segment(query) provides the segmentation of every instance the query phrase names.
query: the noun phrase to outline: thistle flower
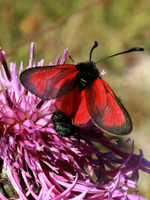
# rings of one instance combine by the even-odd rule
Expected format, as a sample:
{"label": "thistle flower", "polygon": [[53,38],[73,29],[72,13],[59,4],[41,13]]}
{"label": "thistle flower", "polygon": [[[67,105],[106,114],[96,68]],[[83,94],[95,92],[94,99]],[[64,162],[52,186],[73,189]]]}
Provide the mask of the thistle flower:
{"label": "thistle flower", "polygon": [[[55,101],[52,100],[44,102],[26,90],[20,83],[17,72],[17,67],[15,63],[10,63],[10,72],[7,66],[5,54],[0,49],[0,58],[2,65],[2,72],[0,75],[0,148],[0,156],[3,166],[3,170],[1,170],[0,179],[1,189],[3,185],[4,191],[0,193],[0,199],[5,200],[10,197],[4,186],[5,186],[4,180],[7,180],[7,184],[13,192],[13,198],[26,200],[31,198],[48,200],[53,199],[57,200],[62,199],[72,199],[76,200],[87,199],[109,199],[119,199],[123,200],[130,199],[144,199],[138,195],[137,187],[136,183],[139,177],[138,172],[140,170],[150,174],[150,162],[143,158],[142,149],[138,155],[134,154],[134,143],[132,142],[130,153],[125,152],[121,149],[130,142],[129,138],[123,145],[118,148],[114,146],[118,143],[113,139],[109,139],[104,136],[103,132],[97,129],[91,122],[86,126],[80,127],[80,145],[78,145],[78,138],[77,134],[70,137],[69,138],[58,136],[53,127],[53,123],[51,123],[45,128],[42,127],[48,122],[55,110]],[[32,42],[30,51],[29,67],[43,66],[43,60],[36,64],[33,60],[34,54],[34,46]],[[65,49],[60,64],[65,63],[67,54]],[[23,63],[21,62],[19,74],[23,71]],[[59,64],[59,57],[56,57],[55,65]],[[134,194],[129,194],[130,187],[134,190]],[[6,171],[5,176],[3,171]]]}

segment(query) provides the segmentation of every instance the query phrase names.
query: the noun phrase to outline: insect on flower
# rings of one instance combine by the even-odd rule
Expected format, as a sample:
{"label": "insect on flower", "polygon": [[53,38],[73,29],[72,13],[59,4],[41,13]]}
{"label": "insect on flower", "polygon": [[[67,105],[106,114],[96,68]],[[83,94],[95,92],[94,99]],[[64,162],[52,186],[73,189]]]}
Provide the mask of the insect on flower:
{"label": "insect on flower", "polygon": [[[37,67],[28,69],[22,72],[20,76],[21,83],[25,86],[25,88],[43,100],[56,99],[56,109],[62,113],[62,115],[66,115],[72,119],[72,123],[77,126],[86,124],[91,118],[97,127],[108,133],[115,135],[124,135],[129,134],[132,130],[132,123],[129,115],[127,111],[110,87],[100,76],[98,69],[96,68],[96,64],[104,59],[100,60],[96,62],[91,61],[92,53],[94,49],[99,45],[96,41],[90,52],[90,58],[88,62],[82,62],[75,65],[71,64],[66,64],[53,66]],[[105,59],[116,56],[118,55],[135,51],[144,51],[144,48],[136,47],[120,53],[118,53],[113,55],[106,58]],[[61,135],[66,136],[74,135],[74,128],[72,133]]]}

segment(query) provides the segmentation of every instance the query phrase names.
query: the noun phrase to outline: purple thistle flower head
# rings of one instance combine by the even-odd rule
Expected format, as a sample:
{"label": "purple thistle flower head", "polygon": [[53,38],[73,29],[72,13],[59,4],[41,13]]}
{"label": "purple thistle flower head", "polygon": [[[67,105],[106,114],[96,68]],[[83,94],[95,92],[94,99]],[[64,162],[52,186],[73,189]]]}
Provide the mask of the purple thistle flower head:
{"label": "purple thistle flower head", "polygon": [[[78,200],[85,199],[104,200],[119,199],[123,200],[130,199],[144,199],[138,195],[137,186],[136,182],[139,178],[138,173],[139,169],[150,174],[150,162],[143,158],[142,149],[138,155],[134,154],[134,143],[132,143],[130,153],[126,153],[121,149],[131,140],[127,140],[124,145],[117,148],[115,147],[116,143],[115,139],[110,140],[104,136],[102,131],[98,130],[91,122],[86,126],[80,127],[80,145],[78,145],[78,136],[76,134],[68,138],[59,136],[54,129],[52,122],[45,128],[43,127],[51,117],[55,110],[55,100],[43,101],[25,89],[20,83],[17,72],[17,67],[15,63],[10,63],[10,70],[8,69],[5,55],[0,49],[0,59],[2,64],[0,78],[0,155],[0,184],[2,189],[0,193],[0,199],[5,200],[11,198],[10,193],[5,187],[7,183],[13,195],[13,198],[26,200],[27,199],[42,199],[46,200],[55,199],[55,200],[70,199]],[[44,61],[42,60],[36,64],[33,59],[34,55],[34,45],[32,42],[30,50],[29,67],[43,66]],[[56,58],[55,65],[64,64],[66,60],[67,52],[65,49],[61,61],[59,57]],[[23,71],[23,63],[21,62],[19,74]],[[128,193],[130,188],[136,191],[132,194]],[[105,74],[103,72],[101,76]]]}

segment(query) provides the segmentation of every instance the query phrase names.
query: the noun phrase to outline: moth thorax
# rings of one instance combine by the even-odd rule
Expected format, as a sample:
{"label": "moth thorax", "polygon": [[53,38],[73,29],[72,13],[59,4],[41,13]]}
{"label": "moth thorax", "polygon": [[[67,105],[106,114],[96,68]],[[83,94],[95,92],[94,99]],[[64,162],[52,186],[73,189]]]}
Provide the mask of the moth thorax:
{"label": "moth thorax", "polygon": [[85,63],[80,63],[76,65],[77,70],[79,70],[78,75],[78,84],[79,90],[80,92],[85,89],[85,87],[89,86],[92,82],[98,78],[99,78],[99,72],[94,63],[92,62],[89,62]]}

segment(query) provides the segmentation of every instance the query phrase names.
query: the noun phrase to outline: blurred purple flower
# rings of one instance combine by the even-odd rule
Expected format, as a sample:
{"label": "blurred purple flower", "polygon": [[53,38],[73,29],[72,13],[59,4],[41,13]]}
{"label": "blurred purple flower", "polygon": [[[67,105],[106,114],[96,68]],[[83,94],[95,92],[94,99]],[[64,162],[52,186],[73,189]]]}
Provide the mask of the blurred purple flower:
{"label": "blurred purple flower", "polygon": [[[80,127],[80,145],[78,145],[78,138],[77,134],[68,138],[58,136],[53,127],[53,123],[50,123],[48,127],[42,128],[51,117],[55,109],[55,101],[53,100],[44,102],[26,90],[20,83],[18,79],[16,63],[11,62],[9,72],[6,61],[5,55],[0,49],[0,59],[2,63],[2,67],[3,77],[0,73],[0,149],[0,157],[3,162],[3,167],[6,171],[8,179],[11,183],[16,193],[16,198],[24,200],[28,199],[45,200],[55,199],[56,200],[67,199],[82,200],[80,199],[108,200],[112,199],[116,200],[145,199],[137,195],[137,186],[136,182],[139,178],[138,169],[150,174],[150,162],[143,158],[142,149],[138,155],[134,154],[134,144],[132,144],[130,153],[126,153],[121,149],[130,142],[127,140],[124,145],[118,148],[115,147],[117,141],[108,139],[104,136],[102,132],[89,123],[88,126]],[[32,42],[30,52],[29,67],[39,66],[43,66],[44,61],[42,60],[37,64],[33,61],[34,47]],[[60,65],[65,63],[67,53],[65,49]],[[5,200],[7,199],[4,194],[0,193],[0,199]],[[0,183],[2,184],[4,179],[2,169]],[[23,71],[23,63],[21,62],[19,74]],[[55,65],[59,64],[59,57],[56,57]],[[133,195],[128,193],[131,187],[134,191]],[[105,147],[105,153],[103,152]]]}

